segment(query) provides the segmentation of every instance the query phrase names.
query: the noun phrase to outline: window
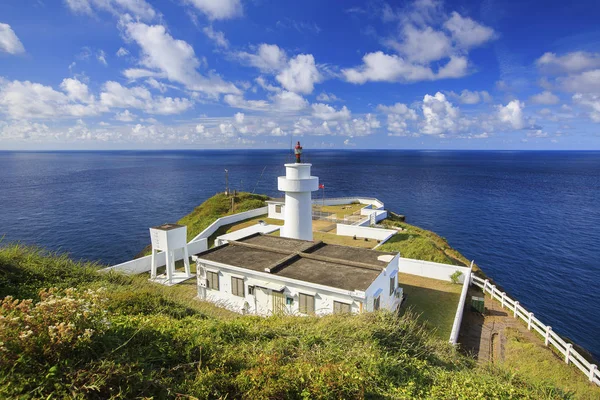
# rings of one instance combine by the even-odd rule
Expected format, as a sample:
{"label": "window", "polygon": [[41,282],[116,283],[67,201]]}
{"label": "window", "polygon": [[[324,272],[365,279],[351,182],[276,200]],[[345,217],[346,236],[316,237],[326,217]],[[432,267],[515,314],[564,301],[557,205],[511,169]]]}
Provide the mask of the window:
{"label": "window", "polygon": [[347,314],[351,313],[351,305],[349,304],[336,301],[334,301],[333,306],[333,312],[336,314]]}
{"label": "window", "polygon": [[210,289],[215,290],[219,290],[219,277],[218,272],[214,272],[208,271],[206,272],[207,280],[207,288]]}
{"label": "window", "polygon": [[373,308],[374,312],[375,311],[380,309],[380,296],[379,296],[374,299]]}
{"label": "window", "polygon": [[255,287],[253,286],[248,286],[248,295],[254,295],[255,293]]}
{"label": "window", "polygon": [[232,291],[231,291],[233,295],[243,297],[245,297],[244,282],[243,278],[232,277],[231,280]]}
{"label": "window", "polygon": [[290,306],[293,305],[293,298],[289,297],[286,297],[286,305]]}
{"label": "window", "polygon": [[276,205],[275,208],[275,212],[277,213],[281,213],[282,211],[282,206],[280,205]]}
{"label": "window", "polygon": [[395,276],[391,276],[393,277],[390,277],[390,295],[391,297],[394,293],[396,286],[396,282]]}
{"label": "window", "polygon": [[313,296],[300,293],[299,296],[299,312],[303,314],[313,314],[315,310],[315,297]]}

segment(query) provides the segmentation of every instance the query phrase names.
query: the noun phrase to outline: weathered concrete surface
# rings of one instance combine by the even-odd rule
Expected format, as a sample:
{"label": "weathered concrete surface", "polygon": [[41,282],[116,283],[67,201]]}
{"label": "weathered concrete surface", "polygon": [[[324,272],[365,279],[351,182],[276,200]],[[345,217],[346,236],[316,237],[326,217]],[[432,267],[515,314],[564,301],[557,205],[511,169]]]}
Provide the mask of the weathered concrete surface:
{"label": "weathered concrete surface", "polygon": [[485,304],[486,312],[483,316],[476,312],[471,310],[471,296],[483,297],[483,293],[479,288],[471,287],[468,293],[458,342],[463,350],[475,357],[479,363],[495,362],[504,360],[505,349],[507,340],[506,333],[506,328],[513,328],[518,330],[526,339],[533,341],[541,341],[532,331],[528,331],[526,326],[517,318],[515,319],[511,311],[507,309],[503,309],[498,301],[491,299],[489,295],[485,296]]}

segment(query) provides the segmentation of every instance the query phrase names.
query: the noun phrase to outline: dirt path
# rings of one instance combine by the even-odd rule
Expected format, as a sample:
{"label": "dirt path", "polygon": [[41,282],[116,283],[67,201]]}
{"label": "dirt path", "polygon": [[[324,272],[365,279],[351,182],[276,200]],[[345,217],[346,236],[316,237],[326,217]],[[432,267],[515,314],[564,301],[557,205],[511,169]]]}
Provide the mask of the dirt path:
{"label": "dirt path", "polygon": [[483,297],[482,291],[475,287],[471,287],[468,293],[458,342],[459,342],[463,350],[472,355],[481,363],[496,362],[504,360],[506,341],[506,328],[513,328],[518,330],[527,340],[542,342],[533,332],[527,330],[527,328],[518,318],[514,318],[510,310],[502,308],[500,302],[491,299],[489,295],[485,297],[485,305],[486,311],[485,316],[471,310],[471,296]]}

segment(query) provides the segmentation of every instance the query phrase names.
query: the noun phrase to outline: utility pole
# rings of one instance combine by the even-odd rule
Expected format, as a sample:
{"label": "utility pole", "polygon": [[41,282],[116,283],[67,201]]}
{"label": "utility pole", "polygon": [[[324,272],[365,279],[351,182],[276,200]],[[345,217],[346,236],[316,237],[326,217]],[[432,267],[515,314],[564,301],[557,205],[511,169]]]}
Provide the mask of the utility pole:
{"label": "utility pole", "polygon": [[225,193],[227,197],[229,195],[228,180],[228,169],[225,169],[225,176],[226,188]]}

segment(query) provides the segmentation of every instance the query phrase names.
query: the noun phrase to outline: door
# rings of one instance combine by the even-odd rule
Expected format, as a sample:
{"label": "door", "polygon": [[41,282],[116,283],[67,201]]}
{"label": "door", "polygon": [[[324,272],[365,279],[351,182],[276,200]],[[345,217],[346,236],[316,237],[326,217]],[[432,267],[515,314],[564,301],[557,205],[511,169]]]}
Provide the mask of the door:
{"label": "door", "polygon": [[286,300],[285,295],[281,292],[272,291],[272,296],[273,314],[281,314],[285,313],[286,309]]}
{"label": "door", "polygon": [[257,286],[255,286],[255,305],[257,314],[262,315],[268,315],[270,311],[269,302],[268,290]]}

